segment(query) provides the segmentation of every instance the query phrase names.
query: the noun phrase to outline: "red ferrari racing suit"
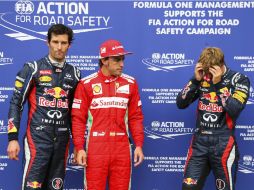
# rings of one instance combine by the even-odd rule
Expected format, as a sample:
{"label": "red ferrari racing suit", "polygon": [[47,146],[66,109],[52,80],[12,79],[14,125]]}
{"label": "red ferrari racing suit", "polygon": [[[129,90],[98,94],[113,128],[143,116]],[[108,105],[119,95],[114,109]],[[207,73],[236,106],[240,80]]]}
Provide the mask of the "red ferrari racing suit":
{"label": "red ferrari racing suit", "polygon": [[85,189],[94,190],[104,190],[106,186],[106,182],[108,177],[110,190],[125,190],[130,189],[131,165],[131,146],[130,148],[128,129],[130,129],[135,145],[142,147],[144,139],[143,124],[143,116],[141,108],[141,103],[137,84],[134,78],[124,74],[119,77],[107,77],[100,71],[85,78],[80,81],[75,92],[72,110],[72,128],[74,145],[77,151],[84,149],[86,124],[88,124],[86,141],[87,163],[85,179],[84,178]]}

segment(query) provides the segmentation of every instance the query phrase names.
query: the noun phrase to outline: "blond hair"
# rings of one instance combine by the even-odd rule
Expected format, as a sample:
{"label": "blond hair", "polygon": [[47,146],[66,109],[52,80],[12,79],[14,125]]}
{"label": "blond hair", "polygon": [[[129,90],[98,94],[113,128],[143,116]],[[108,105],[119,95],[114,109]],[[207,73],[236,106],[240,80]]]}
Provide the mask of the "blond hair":
{"label": "blond hair", "polygon": [[220,48],[214,47],[208,47],[204,49],[203,50],[199,58],[198,62],[202,64],[204,72],[207,73],[209,72],[209,67],[216,65],[221,67],[221,66],[225,65],[224,58],[224,54]]}

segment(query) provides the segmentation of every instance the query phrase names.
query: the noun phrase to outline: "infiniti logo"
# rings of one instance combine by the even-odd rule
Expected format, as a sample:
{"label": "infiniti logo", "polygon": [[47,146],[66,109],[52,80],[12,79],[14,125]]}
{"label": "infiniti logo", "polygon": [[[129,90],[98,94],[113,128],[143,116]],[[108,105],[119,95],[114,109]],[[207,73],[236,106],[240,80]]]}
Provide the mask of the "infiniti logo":
{"label": "infiniti logo", "polygon": [[51,110],[47,112],[47,115],[51,118],[53,119],[54,118],[60,119],[62,117],[62,113],[58,110]]}
{"label": "infiniti logo", "polygon": [[217,115],[210,113],[206,113],[203,115],[203,119],[208,122],[213,122],[217,121],[218,117]]}

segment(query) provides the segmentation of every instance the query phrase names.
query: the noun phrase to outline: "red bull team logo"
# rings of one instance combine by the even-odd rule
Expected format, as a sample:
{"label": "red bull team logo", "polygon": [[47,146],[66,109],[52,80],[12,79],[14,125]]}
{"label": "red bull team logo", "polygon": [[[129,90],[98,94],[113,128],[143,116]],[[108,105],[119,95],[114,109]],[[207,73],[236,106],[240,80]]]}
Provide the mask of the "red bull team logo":
{"label": "red bull team logo", "polygon": [[17,132],[17,128],[15,126],[13,122],[14,118],[10,118],[8,121],[8,133]]}
{"label": "red bull team logo", "polygon": [[225,87],[219,90],[222,94],[222,95],[226,97],[230,96],[230,93],[227,87]]}
{"label": "red bull team logo", "polygon": [[36,182],[38,181],[35,181],[31,182],[27,182],[27,187],[30,187],[34,189],[41,188],[42,187],[42,183]]}
{"label": "red bull team logo", "polygon": [[185,178],[183,182],[188,185],[196,185],[197,184],[197,180],[190,178]]}
{"label": "red bull team logo", "polygon": [[47,95],[52,96],[58,99],[59,98],[67,97],[68,95],[68,91],[66,91],[59,87],[54,87],[56,88],[51,88],[49,89],[45,88],[44,90],[44,94],[42,95]]}
{"label": "red bull team logo", "polygon": [[204,99],[208,100],[208,101],[213,103],[218,102],[218,97],[215,92],[210,92],[212,93],[204,93],[202,97],[202,99]]}
{"label": "red bull team logo", "polygon": [[223,107],[213,103],[210,103],[207,105],[203,103],[201,102],[203,101],[199,101],[199,105],[198,106],[199,110],[202,110],[210,112],[223,112]]}

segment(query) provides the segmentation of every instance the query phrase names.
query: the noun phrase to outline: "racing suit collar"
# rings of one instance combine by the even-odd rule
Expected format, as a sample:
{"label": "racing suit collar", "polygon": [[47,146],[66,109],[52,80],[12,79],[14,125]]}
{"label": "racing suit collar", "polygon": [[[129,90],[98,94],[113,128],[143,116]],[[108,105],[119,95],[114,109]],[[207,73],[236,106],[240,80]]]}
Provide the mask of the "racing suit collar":
{"label": "racing suit collar", "polygon": [[225,78],[228,74],[230,69],[224,65],[225,69],[224,74],[223,72],[222,78]]}
{"label": "racing suit collar", "polygon": [[[50,58],[48,54],[47,56],[45,56],[46,59],[49,64],[53,67],[59,67],[57,66],[56,65],[56,64],[60,64],[56,62],[51,59]],[[62,64],[64,65],[58,68],[64,69],[64,68],[66,64],[66,59]]]}
{"label": "racing suit collar", "polygon": [[99,77],[106,83],[108,83],[116,81],[118,78],[119,77],[111,76],[106,76],[103,74],[101,68],[98,72]]}

